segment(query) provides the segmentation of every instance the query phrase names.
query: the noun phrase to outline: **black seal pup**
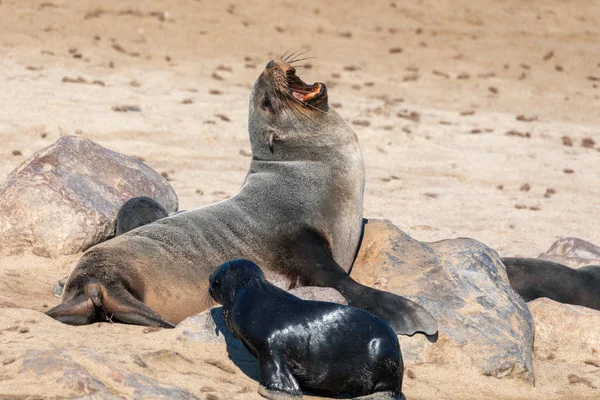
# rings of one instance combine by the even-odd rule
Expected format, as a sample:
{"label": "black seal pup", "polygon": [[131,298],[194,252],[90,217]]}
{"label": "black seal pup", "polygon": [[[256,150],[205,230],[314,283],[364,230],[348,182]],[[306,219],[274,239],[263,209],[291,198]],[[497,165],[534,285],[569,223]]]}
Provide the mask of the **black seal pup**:
{"label": "black seal pup", "polygon": [[226,326],[259,360],[259,393],[268,399],[302,398],[301,388],[320,394],[335,395],[346,392],[354,396],[376,395],[368,398],[387,399],[405,398],[401,392],[403,373],[403,363],[397,336],[391,327],[379,317],[358,308],[333,303],[303,300],[267,282],[260,267],[251,261],[237,259],[223,263],[210,277],[209,293],[214,300],[223,305]]}
{"label": "black seal pup", "polygon": [[525,258],[501,258],[505,266],[511,287],[527,302],[540,297],[546,297],[555,301],[563,303],[577,305],[600,310],[600,266],[591,265],[575,269],[548,260]]}
{"label": "black seal pup", "polygon": [[157,201],[145,196],[141,196],[130,199],[122,205],[117,214],[115,232],[115,236],[121,235],[139,227],[169,216],[168,212]]}
{"label": "black seal pup", "polygon": [[331,287],[339,291],[351,305],[372,312],[388,322],[400,334],[413,335],[419,331],[435,341],[438,329],[436,320],[422,307],[406,298],[359,284],[348,275],[359,245],[363,223],[364,164],[358,139],[350,126],[328,103],[327,87],[321,83],[307,85],[296,75],[293,60],[279,59],[269,62],[254,85],[249,102],[249,136],[253,154],[248,173],[238,193],[224,201],[164,218],[130,231],[91,248],[82,255],[65,284],[61,304],[48,311],[48,315],[66,323],[78,325],[107,320],[128,323],[168,327],[209,307],[201,295],[207,291],[208,278],[217,266],[230,259],[241,258],[251,259],[262,266],[268,279],[280,287],[310,286]]}

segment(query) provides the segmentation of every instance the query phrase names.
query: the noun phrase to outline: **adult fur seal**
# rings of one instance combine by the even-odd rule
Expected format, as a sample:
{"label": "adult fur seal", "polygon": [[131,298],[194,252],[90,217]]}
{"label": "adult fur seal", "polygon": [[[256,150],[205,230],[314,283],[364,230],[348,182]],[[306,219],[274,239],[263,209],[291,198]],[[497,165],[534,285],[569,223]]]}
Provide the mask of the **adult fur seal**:
{"label": "adult fur seal", "polygon": [[209,292],[212,298],[223,306],[226,326],[259,360],[259,393],[268,399],[302,398],[302,389],[325,395],[335,395],[348,392],[354,397],[377,394],[368,398],[387,399],[400,399],[402,382],[403,366],[398,339],[393,329],[382,319],[361,309],[333,303],[303,300],[267,282],[259,266],[250,261],[238,259],[225,262],[210,276]]}
{"label": "adult fur seal", "polygon": [[433,340],[437,337],[437,323],[427,311],[408,299],[361,285],[349,277],[348,273],[358,248],[362,229],[362,207],[364,184],[364,164],[355,131],[328,105],[326,86],[320,82],[308,86],[297,77],[291,62],[280,59],[269,62],[253,87],[249,104],[249,134],[253,155],[248,173],[239,192],[227,200],[171,216],[138,228],[91,248],[82,255],[66,282],[61,304],[48,311],[49,316],[69,324],[85,324],[108,319],[128,323],[169,327],[190,315],[200,312],[210,306],[198,295],[207,291],[208,278],[217,266],[230,259],[245,258],[262,265],[270,281],[287,288],[304,285],[336,288],[354,306],[372,312],[390,323],[397,333],[409,335],[421,332]]}
{"label": "adult fur seal", "polygon": [[526,301],[530,301],[540,297],[546,297],[558,302],[583,306],[600,310],[600,266],[592,265],[575,269],[547,260],[523,258],[502,258],[511,286]]}

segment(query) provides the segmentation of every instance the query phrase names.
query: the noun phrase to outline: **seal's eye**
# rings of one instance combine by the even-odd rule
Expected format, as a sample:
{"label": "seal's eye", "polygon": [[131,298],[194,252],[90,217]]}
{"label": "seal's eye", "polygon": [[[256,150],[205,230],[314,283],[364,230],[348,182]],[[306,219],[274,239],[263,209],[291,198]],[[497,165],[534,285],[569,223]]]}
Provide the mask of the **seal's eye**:
{"label": "seal's eye", "polygon": [[267,109],[271,109],[272,108],[272,104],[269,97],[267,93],[265,93],[263,103],[263,108]]}

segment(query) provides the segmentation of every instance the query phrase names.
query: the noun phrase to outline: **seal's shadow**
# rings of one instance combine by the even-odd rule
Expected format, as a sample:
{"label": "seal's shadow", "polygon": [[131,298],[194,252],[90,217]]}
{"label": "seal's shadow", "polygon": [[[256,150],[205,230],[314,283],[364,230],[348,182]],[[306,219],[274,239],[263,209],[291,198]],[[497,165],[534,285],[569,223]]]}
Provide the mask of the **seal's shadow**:
{"label": "seal's shadow", "polygon": [[210,310],[212,318],[215,324],[215,335],[222,335],[225,340],[228,355],[232,362],[245,374],[258,382],[259,378],[258,363],[257,359],[249,352],[241,341],[233,336],[231,332],[227,328],[225,324],[223,312],[223,307],[215,307]]}

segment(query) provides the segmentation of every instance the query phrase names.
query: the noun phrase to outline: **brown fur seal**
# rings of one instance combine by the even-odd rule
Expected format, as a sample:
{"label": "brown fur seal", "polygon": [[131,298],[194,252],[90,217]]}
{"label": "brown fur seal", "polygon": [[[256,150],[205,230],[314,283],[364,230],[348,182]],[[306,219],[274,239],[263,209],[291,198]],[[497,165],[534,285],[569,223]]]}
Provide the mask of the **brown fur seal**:
{"label": "brown fur seal", "polygon": [[575,269],[548,260],[521,258],[502,258],[512,288],[526,301],[530,301],[540,297],[546,297],[558,302],[582,306],[600,310],[600,265],[591,265]]}
{"label": "brown fur seal", "polygon": [[165,218],[133,230],[90,249],[83,254],[66,282],[61,304],[48,311],[48,315],[63,322],[78,325],[109,319],[127,323],[170,327],[188,316],[208,308],[208,299],[201,301],[208,288],[208,278],[217,266],[230,259],[245,258],[262,265],[269,280],[287,288],[304,285],[336,288],[354,306],[372,312],[390,323],[397,333],[410,335],[421,332],[435,339],[438,324],[426,310],[408,299],[361,285],[349,277],[348,273],[358,248],[362,229],[362,207],[364,184],[364,166],[360,147],[354,130],[328,105],[327,88],[321,83],[307,85],[296,76],[294,67],[286,60],[270,61],[252,88],[249,105],[249,133],[253,156],[248,173],[238,193],[225,201]]}

